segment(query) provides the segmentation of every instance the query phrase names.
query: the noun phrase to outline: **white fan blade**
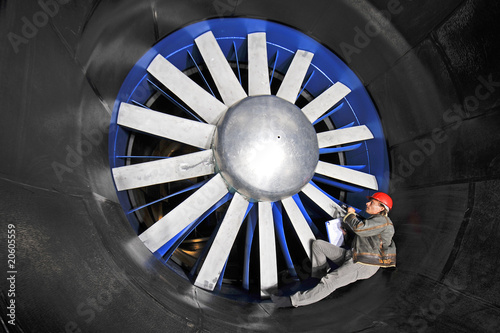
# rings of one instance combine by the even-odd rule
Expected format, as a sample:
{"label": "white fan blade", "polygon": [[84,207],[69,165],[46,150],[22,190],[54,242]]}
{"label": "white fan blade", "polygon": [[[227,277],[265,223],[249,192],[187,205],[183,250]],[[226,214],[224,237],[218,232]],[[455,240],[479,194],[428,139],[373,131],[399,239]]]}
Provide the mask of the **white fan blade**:
{"label": "white fan blade", "polygon": [[148,249],[152,252],[156,251],[190,224],[202,215],[228,193],[225,183],[219,173],[166,215],[142,233],[139,237],[144,243]]}
{"label": "white fan blade", "polygon": [[178,69],[161,55],[157,55],[148,67],[147,70],[166,87],[171,91],[192,109],[202,118],[207,122],[211,124],[215,124],[221,116],[228,109],[225,105],[201,87]]}
{"label": "white fan blade", "polygon": [[262,296],[269,296],[271,291],[278,287],[278,278],[276,252],[275,235],[271,202],[258,202],[259,243],[260,269],[260,287]]}
{"label": "white fan blade", "polygon": [[322,116],[322,115],[346,96],[352,91],[349,88],[340,82],[337,82],[326,90],[313,100],[304,107],[302,109],[303,112],[309,120],[312,123]]}
{"label": "white fan blade", "polygon": [[310,183],[309,183],[302,188],[302,192],[306,195],[324,211],[330,216],[334,218],[338,217],[338,213],[344,211],[336,202],[332,200],[325,194],[320,190],[314,186]]}
{"label": "white fan blade", "polygon": [[287,214],[307,255],[311,260],[311,248],[312,242],[316,239],[311,229],[302,213],[292,197],[289,197],[281,200]]}
{"label": "white fan blade", "polygon": [[321,161],[319,161],[315,172],[331,178],[374,190],[378,190],[378,185],[376,177],[370,174],[354,170],[337,165],[332,164]]}
{"label": "white fan blade", "polygon": [[183,143],[204,149],[209,149],[211,145],[216,126],[213,125],[187,119],[170,115],[125,103],[121,103],[118,115],[117,124],[130,128]]}
{"label": "white fan blade", "polygon": [[248,88],[250,96],[263,95],[270,95],[271,93],[269,81],[269,72],[267,54],[266,33],[263,32],[259,33],[253,33],[248,35]]}
{"label": "white fan blade", "polygon": [[247,97],[247,95],[238,80],[226,59],[215,38],[212,32],[208,31],[195,39],[195,42],[209,70],[221,96],[224,102],[228,107]]}
{"label": "white fan blade", "polygon": [[276,95],[277,96],[286,100],[294,104],[300,91],[302,84],[314,54],[303,50],[298,50],[295,55],[290,65],[278,91]]}
{"label": "white fan blade", "polygon": [[317,134],[319,148],[323,148],[328,147],[350,143],[360,141],[367,140],[375,138],[366,125],[361,125],[347,128],[339,129],[323,132]]}
{"label": "white fan blade", "polygon": [[195,285],[206,290],[213,290],[216,285],[228,257],[233,244],[244,218],[249,202],[242,196],[236,192],[231,202],[223,220],[196,279]]}
{"label": "white fan blade", "polygon": [[212,174],[214,173],[214,161],[212,149],[198,152],[187,154],[181,156],[169,158],[148,162],[136,164],[113,168],[112,171],[116,186],[119,191],[148,186],[156,184],[165,183],[201,176]]}

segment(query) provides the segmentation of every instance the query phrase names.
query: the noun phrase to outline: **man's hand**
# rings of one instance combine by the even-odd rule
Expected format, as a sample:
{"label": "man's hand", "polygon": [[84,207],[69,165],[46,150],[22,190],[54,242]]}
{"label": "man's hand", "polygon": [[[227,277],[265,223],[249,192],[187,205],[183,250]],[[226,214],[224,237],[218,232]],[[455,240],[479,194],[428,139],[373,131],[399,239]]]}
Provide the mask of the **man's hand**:
{"label": "man's hand", "polygon": [[348,207],[347,212],[348,213],[356,214],[355,213],[355,209],[352,207]]}

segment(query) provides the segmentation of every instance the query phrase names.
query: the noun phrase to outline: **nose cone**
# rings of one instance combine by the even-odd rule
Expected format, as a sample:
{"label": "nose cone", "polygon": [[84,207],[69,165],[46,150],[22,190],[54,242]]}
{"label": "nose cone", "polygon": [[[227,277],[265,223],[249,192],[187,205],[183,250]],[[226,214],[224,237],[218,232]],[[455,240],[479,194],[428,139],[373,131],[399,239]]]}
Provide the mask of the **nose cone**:
{"label": "nose cone", "polygon": [[220,122],[217,128],[217,134],[214,144],[215,157],[218,169],[228,184],[242,195],[258,201],[277,201],[296,193],[312,179],[319,157],[317,135],[312,125],[298,107],[291,103],[275,96],[256,96],[246,98],[236,105],[230,108]]}

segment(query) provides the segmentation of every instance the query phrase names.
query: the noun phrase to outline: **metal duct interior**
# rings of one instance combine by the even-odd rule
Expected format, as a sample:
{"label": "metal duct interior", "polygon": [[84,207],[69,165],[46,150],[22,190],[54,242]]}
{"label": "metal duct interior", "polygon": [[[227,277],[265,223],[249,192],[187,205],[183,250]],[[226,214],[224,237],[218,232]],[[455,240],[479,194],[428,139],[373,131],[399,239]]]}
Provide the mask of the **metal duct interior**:
{"label": "metal duct interior", "polygon": [[[222,332],[247,331],[380,331],[389,332],[414,331],[495,332],[500,325],[498,266],[495,259],[500,250],[500,232],[496,215],[500,169],[499,105],[500,81],[498,36],[500,4],[483,0],[400,1],[265,1],[261,0],[169,1],[94,1],[44,0],[38,2],[0,1],[1,115],[0,129],[2,161],[0,165],[1,261],[6,273],[8,225],[16,226],[16,283],[1,279],[1,327],[13,332],[126,332],[199,331]],[[107,136],[113,104],[127,73],[152,45],[166,35],[191,23],[221,16],[257,17],[289,25],[320,41],[343,59],[362,81],[380,113],[390,158],[390,192],[396,204],[391,216],[395,223],[398,252],[398,269],[378,272],[375,276],[342,289],[314,306],[276,311],[271,303],[251,303],[229,300],[197,288],[158,261],[140,241],[123,214],[115,192],[109,166]],[[16,327],[9,324],[11,310],[6,308],[14,298]],[[8,296],[14,284],[16,296]]]}

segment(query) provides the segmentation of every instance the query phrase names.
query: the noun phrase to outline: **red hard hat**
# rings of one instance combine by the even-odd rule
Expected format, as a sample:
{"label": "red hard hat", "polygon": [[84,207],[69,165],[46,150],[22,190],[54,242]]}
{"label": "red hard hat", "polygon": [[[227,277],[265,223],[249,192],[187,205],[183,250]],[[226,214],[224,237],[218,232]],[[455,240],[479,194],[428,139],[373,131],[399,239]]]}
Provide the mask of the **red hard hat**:
{"label": "red hard hat", "polygon": [[377,192],[367,198],[372,199],[374,199],[382,203],[390,209],[388,210],[391,210],[393,205],[393,202],[390,196],[382,192]]}

